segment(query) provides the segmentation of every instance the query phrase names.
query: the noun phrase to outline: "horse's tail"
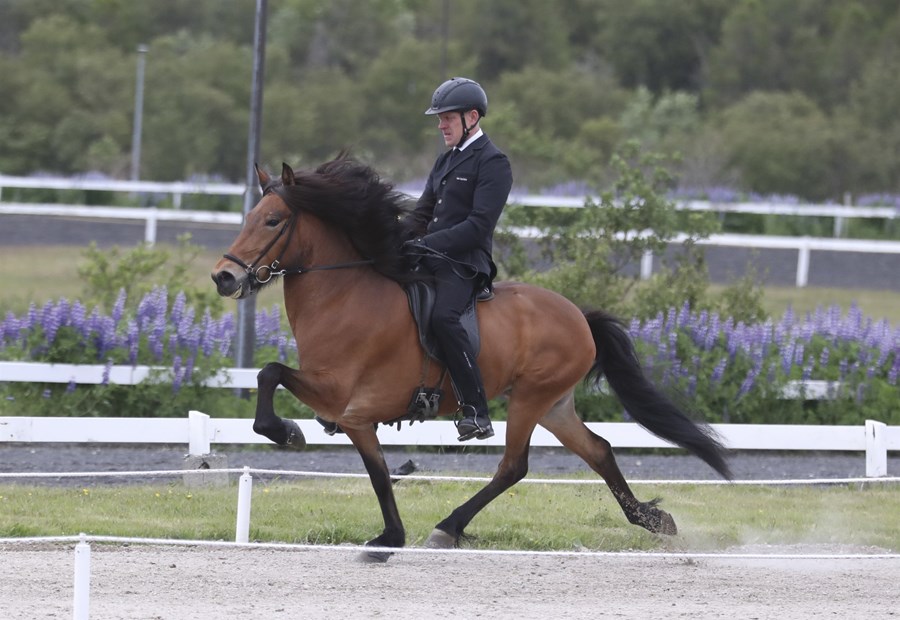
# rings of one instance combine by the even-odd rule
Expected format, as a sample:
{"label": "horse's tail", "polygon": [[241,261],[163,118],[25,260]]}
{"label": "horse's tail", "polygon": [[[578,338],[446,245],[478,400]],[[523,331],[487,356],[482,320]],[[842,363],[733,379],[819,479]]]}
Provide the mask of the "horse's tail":
{"label": "horse's tail", "polygon": [[725,459],[725,449],[716,438],[713,430],[704,424],[699,424],[690,419],[683,411],[648,380],[643,372],[632,341],[623,323],[618,319],[602,311],[593,311],[585,313],[597,350],[595,362],[587,378],[598,383],[604,375],[630,416],[652,433],[689,451],[707,463],[727,480],[732,478],[729,466]]}

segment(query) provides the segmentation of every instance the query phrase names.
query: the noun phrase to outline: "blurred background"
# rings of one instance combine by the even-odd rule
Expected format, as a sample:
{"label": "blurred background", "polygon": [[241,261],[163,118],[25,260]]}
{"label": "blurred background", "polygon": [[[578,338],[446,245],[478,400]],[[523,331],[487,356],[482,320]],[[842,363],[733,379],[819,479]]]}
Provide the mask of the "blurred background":
{"label": "blurred background", "polygon": [[[638,140],[645,149],[682,155],[676,172],[680,196],[717,199],[782,196],[803,201],[897,205],[900,182],[900,7],[896,0],[633,0],[369,0],[269,0],[261,155],[267,166],[314,166],[346,146],[398,183],[415,185],[428,171],[440,147],[433,119],[422,116],[434,88],[449,76],[462,75],[481,81],[491,101],[485,128],[513,161],[517,190],[555,194],[603,187],[610,155],[627,140]],[[240,182],[244,179],[251,78],[254,0],[0,0],[0,175],[100,175],[126,180],[130,171],[137,65],[145,62],[140,179],[162,181],[201,179]]]}

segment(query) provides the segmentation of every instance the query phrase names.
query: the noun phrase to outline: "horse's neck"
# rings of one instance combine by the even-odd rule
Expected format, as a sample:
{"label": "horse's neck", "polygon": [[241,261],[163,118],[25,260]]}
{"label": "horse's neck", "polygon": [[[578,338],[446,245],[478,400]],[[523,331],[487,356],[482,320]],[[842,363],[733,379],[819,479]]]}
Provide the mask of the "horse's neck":
{"label": "horse's neck", "polygon": [[[393,312],[397,305],[397,298],[403,295],[402,290],[396,283],[376,272],[370,266],[351,266],[343,268],[317,271],[285,277],[284,286],[285,311],[296,339],[318,343],[325,334],[334,334],[337,325],[343,330],[371,330],[371,321],[386,319],[385,312]],[[316,218],[310,218],[303,227],[313,242],[302,244],[310,249],[305,259],[306,267],[333,265],[363,260],[345,236]]]}

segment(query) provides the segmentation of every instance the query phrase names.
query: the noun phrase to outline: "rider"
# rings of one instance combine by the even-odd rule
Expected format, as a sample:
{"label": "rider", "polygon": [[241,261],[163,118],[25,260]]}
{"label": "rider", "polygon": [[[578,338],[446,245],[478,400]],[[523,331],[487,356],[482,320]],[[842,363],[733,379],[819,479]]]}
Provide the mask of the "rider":
{"label": "rider", "polygon": [[[438,115],[438,126],[446,147],[452,147],[437,158],[415,209],[406,219],[418,237],[405,245],[414,253],[426,255],[420,262],[434,277],[436,298],[432,322],[433,330],[455,390],[462,418],[457,424],[458,440],[486,439],[494,435],[481,374],[476,361],[472,345],[459,319],[478,290],[490,285],[496,271],[491,252],[493,232],[511,190],[512,176],[509,160],[489,139],[480,127],[480,119],[487,114],[487,96],[479,83],[466,78],[456,77],[446,81],[435,90],[425,115]],[[415,251],[415,245],[426,245],[428,250]]]}

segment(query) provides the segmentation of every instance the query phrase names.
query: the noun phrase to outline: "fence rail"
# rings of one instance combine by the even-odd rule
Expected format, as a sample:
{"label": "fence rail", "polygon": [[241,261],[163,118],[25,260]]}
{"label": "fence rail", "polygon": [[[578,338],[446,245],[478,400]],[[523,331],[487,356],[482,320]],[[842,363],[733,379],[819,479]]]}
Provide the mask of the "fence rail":
{"label": "fence rail", "polygon": [[[212,444],[262,444],[270,442],[252,431],[252,420],[215,418],[198,411],[191,411],[187,418],[126,418],[0,417],[0,442],[99,443],[188,443],[190,455],[210,454]],[[729,448],[739,450],[832,451],[865,452],[867,477],[887,476],[887,451],[900,451],[900,427],[890,427],[878,421],[869,420],[862,426],[826,426],[751,424],[717,424],[711,425]],[[99,383],[106,381],[131,386],[167,369],[162,367],[78,365],[0,362],[0,382]],[[406,426],[400,432],[391,428],[381,429],[380,440],[385,445],[433,447],[458,445],[456,429],[451,421],[429,421]],[[634,423],[592,423],[586,423],[592,431],[606,438],[615,448],[676,448]],[[243,388],[256,386],[256,369],[225,369],[207,383],[212,387]],[[349,440],[343,435],[328,436],[315,420],[296,420],[310,445],[349,445]],[[814,393],[827,398],[830,384],[826,382],[794,385],[795,397],[811,398]],[[560,447],[559,440],[539,426],[532,436],[532,446]],[[478,444],[484,446],[504,446],[505,422],[496,422],[497,435]]]}
{"label": "fence rail", "polygon": [[[4,188],[84,190],[126,193],[172,194],[176,205],[180,203],[183,194],[225,195],[230,196],[244,195],[245,185],[227,183],[127,181],[95,179],[61,178],[41,177],[37,178],[0,175],[0,199]],[[820,217],[896,219],[900,214],[895,207],[870,207],[828,204],[797,204],[754,202],[721,202],[690,200],[676,200],[677,208],[688,210],[770,215],[813,216]],[[581,208],[588,199],[597,201],[597,196],[568,196],[560,197],[517,193],[510,195],[510,203],[524,206],[547,207]],[[410,197],[418,197],[413,192]]]}
{"label": "fence rail", "polygon": [[[157,225],[159,221],[170,221],[204,223],[240,227],[243,216],[238,213],[162,209],[154,208],[92,207],[69,205],[18,203],[1,203],[0,214],[135,220],[143,220],[145,224],[144,241],[149,244],[155,243],[157,235]],[[820,251],[889,254],[900,254],[900,242],[894,241],[839,239],[816,237],[798,237],[730,234],[717,234],[697,242],[704,245],[715,246],[797,250],[795,285],[800,289],[808,285],[812,251]],[[641,277],[647,279],[652,275],[654,255],[649,252],[643,256],[640,269]],[[513,232],[523,237],[535,237],[541,234],[536,228],[513,228]],[[680,236],[673,239],[673,243],[681,243],[685,238]]]}

